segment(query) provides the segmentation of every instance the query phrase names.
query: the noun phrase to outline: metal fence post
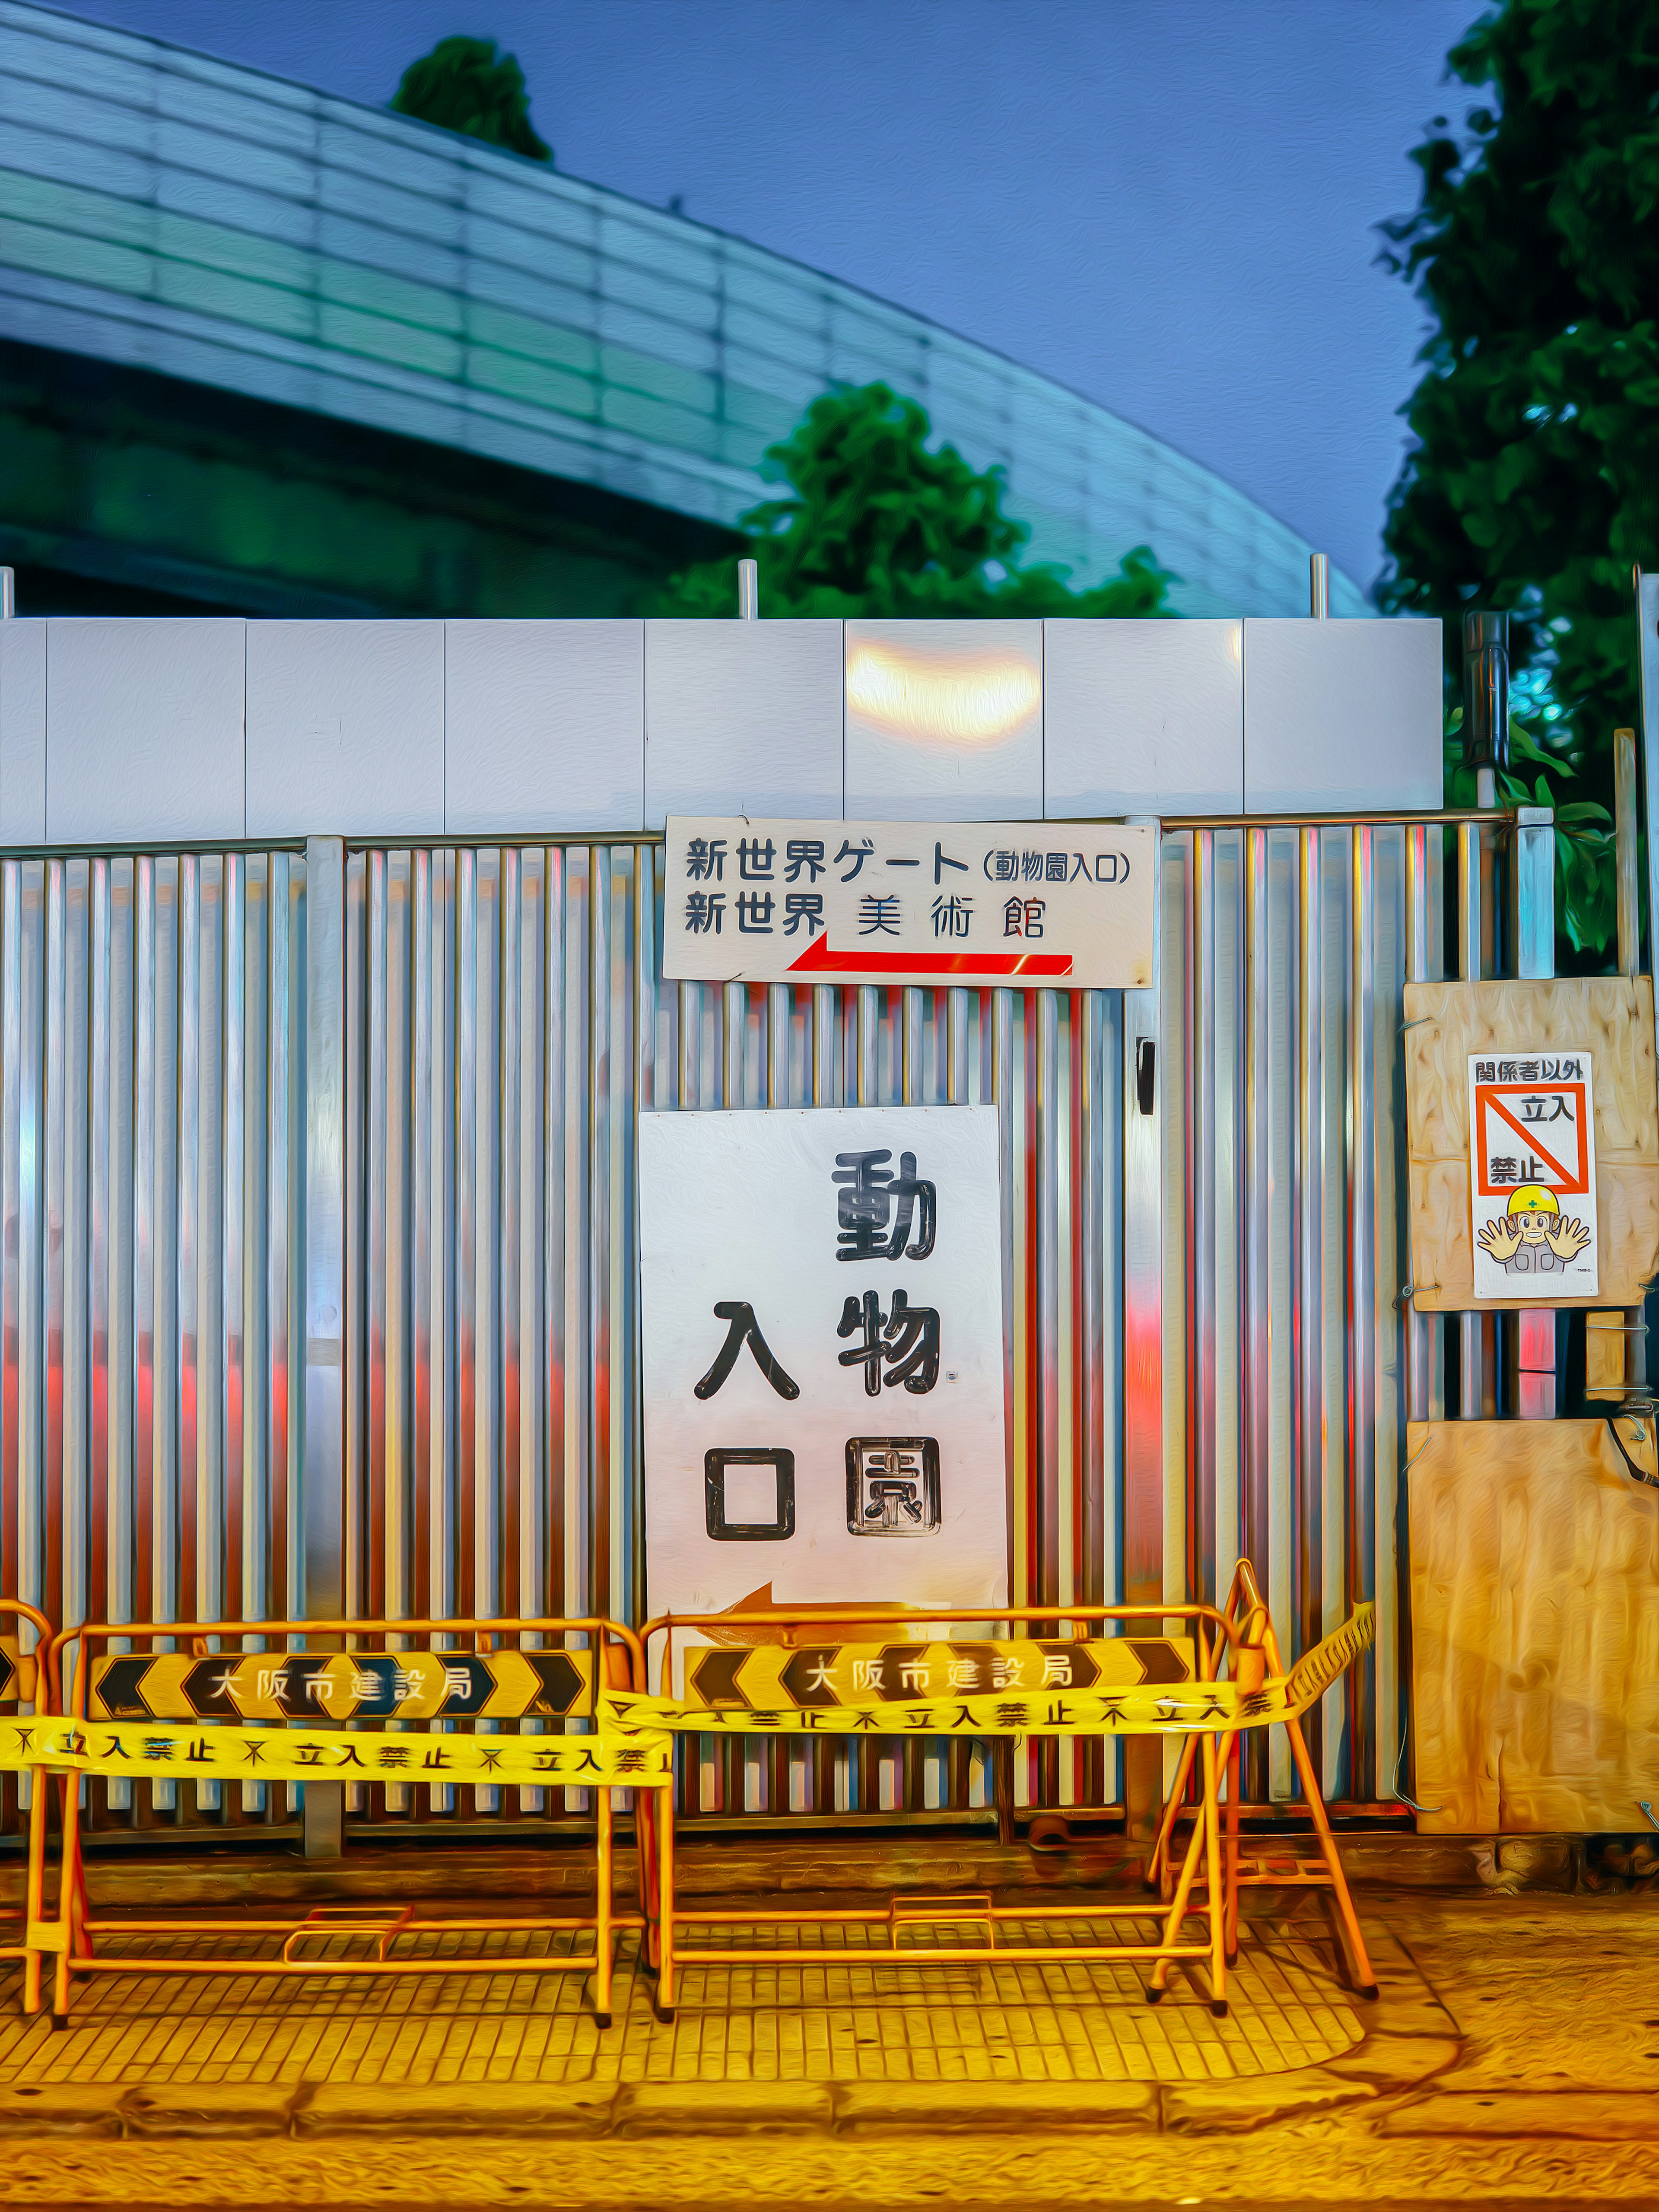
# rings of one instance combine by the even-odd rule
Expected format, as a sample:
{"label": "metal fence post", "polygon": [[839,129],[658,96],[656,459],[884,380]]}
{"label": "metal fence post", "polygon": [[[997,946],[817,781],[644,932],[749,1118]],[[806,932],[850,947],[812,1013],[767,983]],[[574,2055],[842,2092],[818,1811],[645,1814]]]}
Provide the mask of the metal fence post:
{"label": "metal fence post", "polygon": [[[307,843],[304,1181],[304,1252],[305,1310],[303,1504],[304,1608],[307,1618],[337,1618],[343,1613],[345,1173],[344,847],[338,837],[315,837]],[[303,1851],[307,1858],[338,1856],[343,1843],[343,1788],[338,1784],[304,1785]]]}
{"label": "metal fence post", "polygon": [[1659,836],[1656,836],[1656,789],[1659,787],[1659,574],[1649,574],[1638,567],[1634,577],[1638,619],[1638,644],[1642,705],[1642,726],[1639,757],[1642,807],[1648,824],[1647,861],[1649,972],[1652,972],[1653,950],[1656,940],[1656,916],[1659,916]]}
{"label": "metal fence post", "polygon": [[[1164,1596],[1163,1152],[1160,1052],[1163,913],[1161,838],[1155,838],[1154,966],[1149,988],[1123,993],[1122,1200],[1124,1404],[1122,1601],[1155,1607]],[[1163,1750],[1155,1738],[1130,1738],[1124,1745],[1123,1783],[1128,1833],[1148,1838],[1154,1833],[1162,1802]]]}
{"label": "metal fence post", "polygon": [[[1507,617],[1478,612],[1465,615],[1463,631],[1464,763],[1477,770],[1477,805],[1489,809],[1496,804],[1496,772],[1507,760]],[[1497,969],[1492,836],[1485,825],[1469,822],[1458,830],[1458,894],[1459,976],[1474,981]],[[1465,1419],[1491,1418],[1497,1411],[1498,1334],[1493,1315],[1467,1311],[1460,1316],[1460,1415]]]}
{"label": "metal fence post", "polygon": [[[1552,809],[1523,807],[1517,810],[1513,860],[1515,968],[1517,978],[1549,979],[1554,973],[1554,831]],[[1556,1411],[1556,1315],[1553,1310],[1528,1310],[1516,1315],[1516,1412],[1521,1419],[1553,1419]]]}
{"label": "metal fence post", "polygon": [[[1620,974],[1633,979],[1640,971],[1640,946],[1636,732],[1631,728],[1614,732],[1617,945]],[[1644,1392],[1648,1378],[1644,1306],[1639,1305],[1623,1310],[1624,1378],[1627,1391]]]}

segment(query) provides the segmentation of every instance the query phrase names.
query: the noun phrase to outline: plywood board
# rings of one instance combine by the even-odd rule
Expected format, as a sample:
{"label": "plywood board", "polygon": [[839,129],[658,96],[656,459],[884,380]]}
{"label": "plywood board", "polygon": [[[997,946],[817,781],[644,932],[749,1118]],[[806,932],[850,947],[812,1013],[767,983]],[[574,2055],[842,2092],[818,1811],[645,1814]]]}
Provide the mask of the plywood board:
{"label": "plywood board", "polygon": [[1505,1054],[1584,1051],[1593,1055],[1600,1285],[1594,1297],[1479,1301],[1482,1310],[1517,1310],[1525,1305],[1625,1307],[1637,1304],[1659,1264],[1659,1073],[1656,1066],[1653,981],[1640,977],[1407,984],[1405,993],[1406,1071],[1408,1116],[1411,1267],[1413,1301],[1421,1312],[1474,1308],[1468,1148],[1468,1057],[1473,1054]]}
{"label": "plywood board", "polygon": [[1659,1490],[1637,1482],[1624,1467],[1604,1421],[1413,1423],[1408,1429],[1414,1782],[1425,1833],[1631,1832],[1647,1828],[1640,1802],[1659,1802]]}

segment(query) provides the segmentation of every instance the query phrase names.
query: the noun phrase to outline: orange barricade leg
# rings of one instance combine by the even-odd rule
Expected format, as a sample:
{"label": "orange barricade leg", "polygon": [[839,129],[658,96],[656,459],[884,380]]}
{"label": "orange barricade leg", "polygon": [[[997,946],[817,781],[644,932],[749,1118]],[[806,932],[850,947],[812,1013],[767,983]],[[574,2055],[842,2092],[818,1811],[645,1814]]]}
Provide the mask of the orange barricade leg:
{"label": "orange barricade leg", "polygon": [[[1195,1820],[1172,1899],[1165,1917],[1162,1942],[1166,1949],[1176,1947],[1190,1906],[1200,1862],[1207,1839],[1206,1823],[1202,1817]],[[1166,1956],[1156,1960],[1147,1992],[1149,2002],[1157,2002],[1165,1992],[1171,1960]],[[1212,1771],[1206,1771],[1206,1786],[1212,1782]]]}
{"label": "orange barricade leg", "polygon": [[[1336,1910],[1337,1936],[1350,1980],[1362,1996],[1375,1997],[1377,1988],[1322,1793],[1299,1720],[1291,1717],[1285,1724]],[[1260,1617],[1260,1650],[1268,1669],[1276,1675],[1284,1672],[1282,1656],[1272,1619],[1249,1562],[1240,1560],[1225,1610],[1235,1625],[1253,1613]],[[1237,1916],[1236,1892],[1242,1881],[1265,1887],[1273,1886],[1269,1876],[1241,1874],[1236,1855],[1230,1864],[1231,1912]]]}
{"label": "orange barricade leg", "polygon": [[613,1818],[612,1791],[606,1786],[596,1790],[596,1894],[594,2009],[599,2027],[610,2027],[611,2020],[611,1985],[613,1968],[612,1893],[613,1869]]}
{"label": "orange barricade leg", "polygon": [[1014,1746],[1012,1739],[998,1737],[992,1740],[992,1770],[999,1844],[1007,1846],[1018,1841],[1015,1815],[1015,1779]]}
{"label": "orange barricade leg", "polygon": [[1197,1752],[1197,1736],[1185,1737],[1174,1782],[1166,1795],[1163,1814],[1147,1870],[1146,1881],[1159,1889],[1160,1895],[1167,1903],[1170,1891],[1173,1830],[1189,1782]]}
{"label": "orange barricade leg", "polygon": [[641,1790],[635,1793],[635,1838],[641,1915],[645,1923],[641,1934],[641,1960],[647,1972],[654,1972],[657,1968],[660,1904],[657,1877],[657,1792]]}
{"label": "orange barricade leg", "polygon": [[1237,1960],[1238,1946],[1239,1852],[1239,1811],[1242,1784],[1242,1735],[1224,1740],[1220,1762],[1228,1779],[1225,1856],[1225,1885],[1226,1955],[1230,1964]]}
{"label": "orange barricade leg", "polygon": [[[47,1802],[51,1784],[45,1769],[32,1769],[25,1917],[25,1942],[42,1922],[45,1899]],[[26,2016],[36,2014],[41,2006],[42,1953],[30,1947],[26,1953],[21,2008]]]}
{"label": "orange barricade leg", "polygon": [[1298,1720],[1292,1718],[1286,1724],[1293,1754],[1317,1835],[1336,1905],[1340,1935],[1350,1976],[1361,1996],[1376,1997],[1378,1990],[1322,1797]]}
{"label": "orange barricade leg", "polygon": [[54,1962],[52,2017],[54,2030],[67,2027],[70,1990],[70,1958],[83,1939],[84,1893],[80,1856],[80,1790],[78,1776],[67,1776],[62,1784],[62,1853],[59,1885],[58,1930],[61,1945]]}
{"label": "orange barricade leg", "polygon": [[1218,1808],[1218,1778],[1221,1764],[1217,1737],[1206,1733],[1201,1747],[1204,1773],[1203,1821],[1205,1834],[1207,1919],[1210,1938],[1212,1990],[1211,2009],[1217,2017],[1225,2017],[1226,2007],[1228,1892],[1222,1863]]}
{"label": "orange barricade leg", "polygon": [[656,2016],[665,2022],[672,2021],[677,2005],[674,1947],[677,1902],[675,1892],[674,1839],[675,1820],[672,1789],[659,1793],[662,1802],[657,1809],[659,1920],[658,1979],[654,2006]]}

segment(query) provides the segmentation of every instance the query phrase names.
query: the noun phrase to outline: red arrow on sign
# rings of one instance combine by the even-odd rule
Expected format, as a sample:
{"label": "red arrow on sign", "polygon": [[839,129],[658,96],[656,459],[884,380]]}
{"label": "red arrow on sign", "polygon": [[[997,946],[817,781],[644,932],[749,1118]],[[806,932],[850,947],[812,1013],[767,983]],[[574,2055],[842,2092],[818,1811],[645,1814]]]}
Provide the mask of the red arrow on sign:
{"label": "red arrow on sign", "polygon": [[789,968],[792,974],[874,975],[883,976],[933,976],[952,975],[983,977],[1063,976],[1072,973],[1073,956],[1064,953],[908,953],[866,951],[842,953],[831,949],[826,933],[813,941]]}

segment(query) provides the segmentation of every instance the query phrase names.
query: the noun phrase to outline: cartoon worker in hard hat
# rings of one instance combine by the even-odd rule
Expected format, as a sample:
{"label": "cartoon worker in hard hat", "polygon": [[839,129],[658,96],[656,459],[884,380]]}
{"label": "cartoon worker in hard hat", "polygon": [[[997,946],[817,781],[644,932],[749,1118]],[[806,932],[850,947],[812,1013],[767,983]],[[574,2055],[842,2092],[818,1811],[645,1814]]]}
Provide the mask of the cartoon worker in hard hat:
{"label": "cartoon worker in hard hat", "polygon": [[1546,1187],[1533,1183],[1518,1186],[1510,1195],[1504,1217],[1486,1222],[1477,1240],[1487,1256],[1512,1274],[1558,1273],[1567,1269],[1591,1241],[1591,1231],[1582,1222],[1562,1217],[1556,1195]]}

